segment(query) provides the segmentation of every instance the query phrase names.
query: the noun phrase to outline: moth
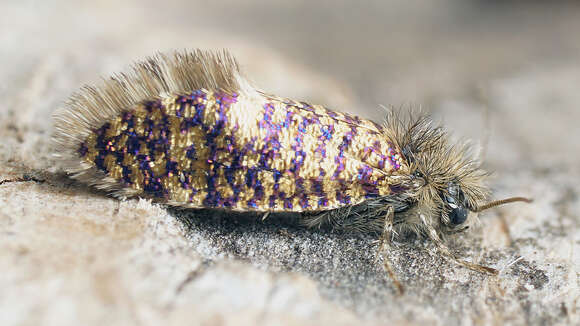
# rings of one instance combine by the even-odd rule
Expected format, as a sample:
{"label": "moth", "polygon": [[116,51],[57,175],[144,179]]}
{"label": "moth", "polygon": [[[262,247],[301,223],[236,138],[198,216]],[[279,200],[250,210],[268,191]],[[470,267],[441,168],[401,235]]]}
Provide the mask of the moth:
{"label": "moth", "polygon": [[379,234],[383,247],[389,244],[393,234],[413,233],[430,238],[442,254],[471,269],[492,273],[497,270],[458,259],[452,255],[444,243],[445,236],[466,230],[477,221],[477,213],[494,206],[515,201],[529,201],[521,196],[487,203],[489,192],[484,183],[487,174],[465,145],[452,143],[445,129],[433,124],[428,117],[391,111],[382,124],[321,106],[271,95],[252,86],[241,74],[234,58],[228,53],[196,50],[159,54],[134,65],[129,72],[113,75],[98,86],[86,86],[72,96],[65,107],[55,113],[53,138],[56,155],[63,167],[73,178],[106,191],[119,198],[144,197],[169,205],[190,208],[209,208],[251,212],[300,212],[304,223],[312,228],[327,225],[340,229]]}

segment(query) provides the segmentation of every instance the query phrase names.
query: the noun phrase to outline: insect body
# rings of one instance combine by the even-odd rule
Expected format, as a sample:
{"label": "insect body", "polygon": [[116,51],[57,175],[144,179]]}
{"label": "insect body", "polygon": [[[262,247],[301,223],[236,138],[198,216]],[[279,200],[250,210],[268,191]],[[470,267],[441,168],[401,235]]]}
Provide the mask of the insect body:
{"label": "insect body", "polygon": [[[334,111],[320,106],[272,96],[257,90],[241,77],[234,59],[227,54],[197,51],[160,55],[135,65],[131,73],[116,75],[99,87],[86,87],[72,97],[67,107],[56,114],[54,141],[65,168],[75,178],[110,192],[118,197],[147,197],[166,204],[192,208],[216,208],[240,211],[275,212],[285,211],[304,212],[304,222],[311,227],[327,224],[346,229],[383,234],[386,240],[392,231],[418,233],[433,239],[445,254],[450,255],[442,241],[444,235],[464,230],[476,220],[476,214],[488,193],[482,182],[485,175],[478,163],[469,157],[467,148],[450,143],[446,132],[423,117],[416,118],[390,113],[383,125],[351,115]],[[462,262],[469,267],[479,269],[478,265]]]}

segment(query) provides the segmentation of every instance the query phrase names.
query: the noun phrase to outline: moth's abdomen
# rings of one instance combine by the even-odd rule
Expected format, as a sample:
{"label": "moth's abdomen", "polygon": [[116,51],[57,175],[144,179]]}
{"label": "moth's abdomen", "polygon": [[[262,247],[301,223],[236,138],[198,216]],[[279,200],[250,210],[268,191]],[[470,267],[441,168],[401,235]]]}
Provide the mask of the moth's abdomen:
{"label": "moth's abdomen", "polygon": [[407,168],[398,149],[385,136],[379,126],[367,120],[303,103],[261,95],[250,96],[203,90],[197,90],[185,95],[169,95],[155,101],[146,101],[132,109],[125,111],[92,132],[78,148],[78,153],[83,161],[104,173],[115,181],[124,194],[150,197],[174,205],[193,207],[222,208],[263,211],[294,211],[325,210],[362,202],[366,199],[390,194],[394,175],[404,172]]}

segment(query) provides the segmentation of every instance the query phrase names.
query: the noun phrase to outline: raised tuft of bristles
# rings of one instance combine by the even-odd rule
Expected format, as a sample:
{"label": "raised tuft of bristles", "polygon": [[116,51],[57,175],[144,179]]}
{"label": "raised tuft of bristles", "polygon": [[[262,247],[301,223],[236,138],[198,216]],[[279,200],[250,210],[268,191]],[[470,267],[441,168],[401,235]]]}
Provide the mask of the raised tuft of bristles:
{"label": "raised tuft of bristles", "polygon": [[162,94],[184,94],[196,89],[203,89],[233,93],[252,92],[253,88],[248,83],[240,74],[238,64],[233,56],[226,50],[219,52],[198,50],[191,51],[178,51],[167,54],[160,53],[132,65],[128,72],[115,74],[105,80],[98,86],[85,85],[77,92],[71,95],[64,107],[54,112],[54,132],[52,138],[55,156],[60,162],[62,168],[80,181],[114,193],[122,192],[122,187],[114,180],[91,165],[79,160],[77,150],[82,142],[96,129],[125,111],[133,109],[141,102],[159,99]]}

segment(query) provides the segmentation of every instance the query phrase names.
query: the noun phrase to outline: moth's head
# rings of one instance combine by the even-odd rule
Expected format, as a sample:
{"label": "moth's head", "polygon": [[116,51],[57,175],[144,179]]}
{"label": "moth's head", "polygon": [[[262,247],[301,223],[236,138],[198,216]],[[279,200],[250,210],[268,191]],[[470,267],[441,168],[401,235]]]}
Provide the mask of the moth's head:
{"label": "moth's head", "polygon": [[387,119],[386,129],[391,133],[390,137],[395,140],[410,167],[411,172],[413,197],[416,202],[416,213],[421,221],[415,221],[428,229],[435,230],[441,235],[454,233],[466,230],[477,221],[477,213],[488,208],[512,201],[527,201],[519,197],[487,203],[489,192],[488,188],[484,185],[488,173],[481,168],[480,162],[476,159],[470,146],[465,143],[456,143],[450,140],[449,134],[440,126],[434,126],[429,118],[420,116],[416,119],[411,115],[407,118],[391,114]]}
{"label": "moth's head", "polygon": [[484,184],[487,173],[481,169],[479,162],[473,157],[471,149],[467,144],[459,144],[451,142],[448,134],[443,128],[433,125],[429,119],[424,117],[399,123],[393,128],[396,132],[398,144],[404,157],[409,164],[415,181],[414,195],[422,224],[426,223],[442,234],[454,233],[465,230],[477,221],[477,212],[478,203],[486,200],[488,191]]}
{"label": "moth's head", "polygon": [[[532,200],[524,197],[512,197],[496,201],[486,202],[488,190],[481,183],[482,179],[485,175],[483,171],[473,170],[463,175],[463,179],[457,178],[444,184],[431,181],[426,183],[419,196],[419,204],[431,217],[431,225],[443,234],[448,234],[455,233],[467,230],[470,226],[477,222],[478,213],[490,208],[508,203],[517,202],[532,202]],[[461,174],[454,176],[459,178]],[[444,181],[448,178],[442,178]]]}
{"label": "moth's head", "polygon": [[[444,158],[434,153],[424,153],[417,156],[414,165],[416,178],[421,178],[422,186],[416,190],[416,197],[418,213],[422,215],[422,223],[426,223],[443,235],[464,231],[477,222],[478,203],[485,202],[488,195],[488,189],[484,186],[485,172],[474,165],[475,161],[465,161],[463,157],[455,157],[452,165],[449,157]],[[432,159],[439,160],[438,164],[427,163]]]}

